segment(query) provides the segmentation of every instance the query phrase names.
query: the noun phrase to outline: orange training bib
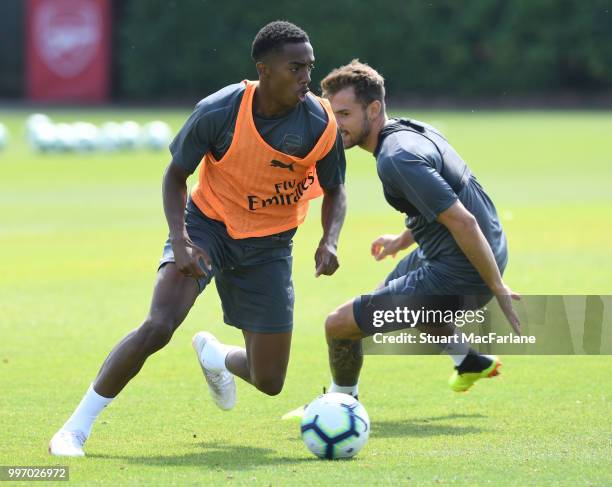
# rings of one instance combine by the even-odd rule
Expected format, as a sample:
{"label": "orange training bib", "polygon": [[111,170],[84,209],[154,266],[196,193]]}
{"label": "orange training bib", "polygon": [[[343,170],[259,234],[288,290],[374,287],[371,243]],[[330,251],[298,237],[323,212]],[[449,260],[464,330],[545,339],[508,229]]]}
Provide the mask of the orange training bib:
{"label": "orange training bib", "polygon": [[202,212],[210,218],[221,221],[226,225],[229,235],[235,239],[265,236],[281,232],[296,227],[304,221],[308,210],[308,201],[322,195],[316,173],[316,162],[324,157],[334,146],[337,134],[337,125],[328,100],[317,98],[327,113],[328,121],[327,126],[312,150],[302,159],[278,151],[266,143],[257,130],[253,119],[252,106],[257,82],[245,81],[246,87],[239,109],[232,141],[225,155],[218,162],[210,152],[205,154],[200,165],[199,180],[192,190],[191,195],[194,202]]}

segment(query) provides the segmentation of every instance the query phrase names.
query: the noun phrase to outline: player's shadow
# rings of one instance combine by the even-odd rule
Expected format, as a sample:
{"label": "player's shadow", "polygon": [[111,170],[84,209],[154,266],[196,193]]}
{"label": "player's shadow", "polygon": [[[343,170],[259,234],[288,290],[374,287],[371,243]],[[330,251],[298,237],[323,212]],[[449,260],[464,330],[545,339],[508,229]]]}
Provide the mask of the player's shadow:
{"label": "player's shadow", "polygon": [[227,444],[221,444],[217,442],[201,442],[195,445],[200,450],[185,454],[173,455],[135,456],[126,455],[88,454],[88,457],[103,459],[121,460],[132,464],[158,466],[197,466],[222,471],[227,469],[238,470],[245,470],[264,465],[296,465],[308,462],[317,461],[316,457],[312,456],[300,458],[279,456],[277,450],[266,448]]}
{"label": "player's shadow", "polygon": [[[130,464],[158,466],[197,466],[222,471],[227,469],[236,470],[245,470],[266,465],[274,466],[287,465],[296,465],[317,461],[316,457],[310,455],[302,458],[279,456],[278,450],[267,448],[228,444],[223,444],[216,442],[201,442],[194,445],[199,450],[190,453],[175,455],[155,455],[149,456],[127,455],[114,455],[90,453],[87,457],[103,459],[121,460]],[[447,421],[486,418],[483,414],[450,414],[441,416],[379,421],[375,421],[372,425],[372,436],[379,438],[410,437],[424,437],[445,435],[456,436],[474,434],[486,431],[476,426],[467,426],[438,423]],[[302,441],[297,437],[288,439],[292,441]]]}
{"label": "player's shadow", "polygon": [[479,414],[450,414],[448,415],[431,417],[415,418],[410,418],[386,421],[375,421],[372,425],[372,435],[379,438],[408,437],[424,437],[446,435],[453,436],[457,436],[481,433],[486,430],[478,426],[474,425],[439,424],[439,422],[467,419],[473,419],[486,418],[486,416]]}

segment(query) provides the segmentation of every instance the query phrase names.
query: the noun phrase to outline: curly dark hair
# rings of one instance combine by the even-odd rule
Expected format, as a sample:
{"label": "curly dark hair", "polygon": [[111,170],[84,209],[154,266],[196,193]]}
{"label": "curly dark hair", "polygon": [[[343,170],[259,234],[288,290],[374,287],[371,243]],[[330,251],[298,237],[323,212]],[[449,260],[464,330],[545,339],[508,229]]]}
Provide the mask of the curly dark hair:
{"label": "curly dark hair", "polygon": [[348,64],[335,69],[328,74],[321,82],[321,86],[324,98],[331,96],[347,87],[352,86],[354,89],[356,99],[365,107],[377,99],[384,105],[385,92],[384,79],[376,70],[367,64],[361,62],[357,59],[354,59]]}
{"label": "curly dark hair", "polygon": [[280,51],[285,44],[296,43],[310,42],[308,35],[305,31],[291,22],[278,20],[273,22],[269,23],[259,30],[252,44],[252,50],[251,54],[254,61],[261,61],[263,57],[271,51]]}

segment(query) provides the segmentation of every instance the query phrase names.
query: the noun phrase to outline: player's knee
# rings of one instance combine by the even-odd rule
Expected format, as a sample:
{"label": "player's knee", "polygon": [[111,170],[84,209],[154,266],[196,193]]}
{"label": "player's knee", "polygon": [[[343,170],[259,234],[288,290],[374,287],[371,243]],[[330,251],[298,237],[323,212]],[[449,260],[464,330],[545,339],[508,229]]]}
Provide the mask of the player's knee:
{"label": "player's knee", "polygon": [[275,396],[279,394],[282,390],[284,385],[284,376],[257,376],[252,378],[253,385],[260,391],[267,395],[271,396]]}
{"label": "player's knee", "polygon": [[152,317],[148,317],[141,326],[139,330],[139,334],[143,342],[143,348],[150,353],[152,353],[162,348],[169,343],[175,328],[171,320]]}
{"label": "player's knee", "polygon": [[260,381],[257,386],[258,390],[259,390],[267,395],[271,396],[275,396],[279,394],[283,390],[284,381],[280,380],[268,380],[264,381]]}
{"label": "player's knee", "polygon": [[342,338],[342,328],[343,322],[341,314],[339,310],[335,310],[328,315],[325,321],[325,331],[327,339]]}

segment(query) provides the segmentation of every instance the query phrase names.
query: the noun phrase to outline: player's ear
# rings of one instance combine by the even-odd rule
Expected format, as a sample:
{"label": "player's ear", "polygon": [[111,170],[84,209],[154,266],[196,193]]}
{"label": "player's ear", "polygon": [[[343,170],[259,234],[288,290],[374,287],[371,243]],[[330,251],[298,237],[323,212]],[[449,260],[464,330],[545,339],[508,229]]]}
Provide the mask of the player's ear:
{"label": "player's ear", "polygon": [[367,115],[369,120],[373,120],[379,117],[381,113],[382,109],[382,104],[379,100],[375,100],[369,104],[366,110],[367,111]]}
{"label": "player's ear", "polygon": [[267,77],[269,73],[269,69],[267,65],[262,61],[258,61],[256,64],[256,68],[260,79]]}

